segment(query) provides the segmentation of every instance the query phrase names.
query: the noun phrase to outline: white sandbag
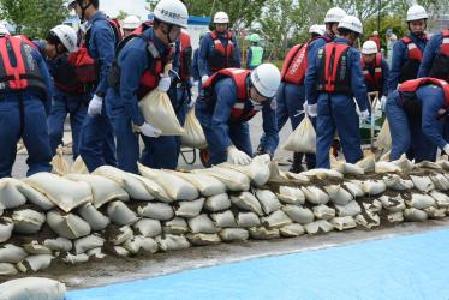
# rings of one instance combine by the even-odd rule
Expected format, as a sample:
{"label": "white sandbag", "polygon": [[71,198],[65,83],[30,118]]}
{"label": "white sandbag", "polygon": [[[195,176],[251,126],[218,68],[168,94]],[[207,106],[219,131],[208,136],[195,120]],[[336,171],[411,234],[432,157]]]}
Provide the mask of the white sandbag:
{"label": "white sandbag", "polygon": [[327,204],[329,200],[329,196],[323,191],[318,187],[314,186],[309,186],[305,187],[302,187],[302,191],[304,192],[306,200],[310,203],[316,205],[323,204]]}
{"label": "white sandbag", "polygon": [[90,225],[78,216],[72,214],[62,215],[57,211],[51,211],[47,213],[47,223],[52,230],[62,238],[66,238],[71,240],[76,239],[89,235],[91,231]]}
{"label": "white sandbag", "polygon": [[435,203],[437,208],[448,208],[449,206],[449,198],[446,194],[434,191],[430,193],[430,196],[435,199]]}
{"label": "white sandbag", "polygon": [[157,220],[147,219],[145,218],[138,221],[138,222],[133,225],[134,229],[141,235],[144,237],[155,237],[162,234],[162,229],[161,222]]}
{"label": "white sandbag", "polygon": [[382,126],[381,130],[378,135],[375,144],[376,148],[380,150],[390,150],[392,145],[392,140],[390,131],[388,121],[389,120],[385,119]]}
{"label": "white sandbag", "polygon": [[253,212],[239,212],[237,218],[237,226],[240,228],[247,228],[260,226],[261,224],[259,217]]}
{"label": "white sandbag", "polygon": [[[14,264],[6,263],[0,263],[0,276],[14,276],[18,274],[18,270],[15,268]],[[2,293],[0,290],[0,297],[2,297]],[[3,299],[11,299],[9,298],[0,298]]]}
{"label": "white sandbag", "polygon": [[331,220],[331,224],[333,225],[335,229],[342,231],[342,230],[346,230],[354,228],[358,227],[357,226],[357,224],[352,216],[347,216],[343,217],[336,217]]}
{"label": "white sandbag", "polygon": [[280,228],[280,234],[284,237],[297,237],[304,234],[305,232],[304,228],[302,225],[295,223],[293,223]]}
{"label": "white sandbag", "polygon": [[268,181],[270,177],[270,170],[269,166],[270,160],[270,156],[268,155],[260,155],[262,156],[257,156],[252,159],[252,161],[249,166],[249,176],[254,184],[257,186],[261,186],[265,185]]}
{"label": "white sandbag", "polygon": [[107,257],[107,254],[106,254],[102,252],[102,248],[99,247],[97,248],[92,249],[87,252],[88,257],[93,257],[97,259],[103,259]]}
{"label": "white sandbag", "polygon": [[24,277],[26,278],[17,279],[0,284],[0,299],[17,300],[64,300],[66,289],[64,284],[51,279],[40,277]]}
{"label": "white sandbag", "polygon": [[251,239],[258,240],[268,240],[279,239],[280,237],[280,230],[277,228],[270,229],[263,227],[254,227],[249,229],[249,231]]}
{"label": "white sandbag", "polygon": [[26,204],[26,199],[24,195],[17,188],[23,183],[20,181],[15,179],[9,178],[0,179],[0,210],[7,209],[12,209],[20,206]]}
{"label": "white sandbag", "polygon": [[130,198],[136,200],[148,201],[154,199],[154,198],[146,188],[143,182],[136,177],[117,168],[112,167],[108,166],[103,166],[96,169],[93,174],[101,176],[112,180],[117,183],[128,193]]}
{"label": "white sandbag", "polygon": [[280,186],[279,189],[279,193],[277,193],[277,196],[280,201],[284,204],[303,205],[305,202],[305,196],[303,192],[300,188],[296,187],[284,186]]}
{"label": "white sandbag", "polygon": [[292,221],[283,211],[279,210],[274,212],[267,217],[262,217],[261,220],[262,224],[266,227],[270,229],[275,228],[280,228],[284,226],[288,225],[292,223]]}
{"label": "white sandbag", "polygon": [[445,160],[442,156],[436,163],[444,170],[447,171],[449,171],[449,161],[447,160],[448,158],[449,157],[445,156]]}
{"label": "white sandbag", "polygon": [[96,234],[93,234],[86,237],[74,241],[74,245],[75,253],[78,254],[84,253],[92,249],[100,247],[103,247],[104,241],[104,239],[100,237],[100,236]]}
{"label": "white sandbag", "polygon": [[120,257],[128,257],[129,255],[128,249],[127,251],[126,248],[121,246],[114,246],[113,249],[115,254]]}
{"label": "white sandbag", "polygon": [[[139,180],[144,186],[146,190],[150,193],[151,197],[156,199],[161,202],[166,203],[173,203],[174,201],[173,199],[169,197],[164,188],[162,187],[154,181],[152,180],[139,175],[133,174],[129,174],[133,177]],[[154,200],[152,199],[146,199],[149,200]]]}
{"label": "white sandbag", "polygon": [[423,210],[418,209],[414,208],[409,208],[411,209],[406,209],[404,212],[404,217],[407,222],[423,222],[427,220],[428,218],[428,214]]}
{"label": "white sandbag", "polygon": [[376,172],[376,174],[382,174],[395,173],[399,173],[401,172],[401,168],[394,163],[392,162],[379,161],[381,162],[376,162],[375,166]]}
{"label": "white sandbag", "polygon": [[356,182],[351,181],[347,182],[344,182],[343,185],[351,194],[354,198],[364,197],[364,194],[362,185],[360,181]]}
{"label": "white sandbag", "polygon": [[85,253],[81,253],[76,255],[70,254],[72,253],[67,253],[66,257],[63,258],[63,260],[66,264],[70,264],[74,265],[78,264],[87,263],[89,260],[89,255]]}
{"label": "white sandbag", "polygon": [[224,212],[210,215],[212,219],[215,223],[216,227],[221,228],[233,228],[238,227],[232,211],[229,210]]}
{"label": "white sandbag", "polygon": [[189,226],[191,230],[191,233],[215,233],[218,231],[217,230],[214,223],[212,222],[208,216],[209,215],[199,215],[199,216],[189,219],[188,222]]}
{"label": "white sandbag", "polygon": [[414,185],[420,192],[427,193],[431,191],[435,190],[435,186],[431,179],[429,177],[425,176],[419,176],[411,175],[410,177]]}
{"label": "white sandbag", "polygon": [[130,196],[126,192],[119,184],[112,180],[102,176],[96,175],[73,174],[69,174],[64,177],[65,178],[75,181],[88,183],[91,188],[93,195],[93,200],[92,204],[97,208],[99,208],[103,205],[113,200],[128,201]]}
{"label": "white sandbag", "polygon": [[190,109],[186,116],[184,127],[184,132],[181,136],[181,145],[192,148],[197,149],[203,149],[207,148],[207,142],[204,134],[203,129],[195,115],[195,109]]}
{"label": "white sandbag", "polygon": [[352,163],[345,162],[344,166],[344,170],[343,174],[354,175],[363,175],[364,173],[364,168],[356,164],[352,164]]}
{"label": "white sandbag", "polygon": [[363,191],[365,194],[372,195],[380,194],[386,191],[386,187],[385,183],[381,180],[365,180],[367,181],[363,181],[362,185]]}
{"label": "white sandbag", "polygon": [[320,220],[304,225],[305,232],[309,234],[327,233],[333,230],[334,228],[334,226],[329,222],[325,220]]}
{"label": "white sandbag", "polygon": [[357,201],[352,201],[346,205],[342,206],[338,205],[335,206],[336,215],[339,217],[345,217],[349,216],[353,217],[361,213],[361,208]]}
{"label": "white sandbag", "polygon": [[78,182],[66,179],[57,175],[48,173],[39,173],[31,176],[24,180],[28,184],[32,187],[46,196],[51,201],[61,209],[66,212],[69,212],[78,207],[86,203],[93,201],[93,196],[89,184],[82,182]]}
{"label": "white sandbag", "polygon": [[56,239],[47,239],[43,241],[43,245],[53,251],[64,252],[68,252],[72,250],[72,241],[69,240],[64,238],[58,238]]}
{"label": "white sandbag", "polygon": [[413,184],[411,180],[403,180],[399,175],[395,174],[390,174],[383,176],[382,179],[386,185],[387,188],[396,191],[405,191],[409,189],[413,188]]}
{"label": "white sandbag", "polygon": [[23,182],[21,182],[21,184],[17,186],[17,188],[25,197],[28,201],[29,202],[37,206],[42,209],[42,210],[47,211],[55,207],[55,204],[51,202],[48,198],[41,193],[37,191],[30,186]]}
{"label": "white sandbag", "polygon": [[398,212],[389,213],[387,216],[387,221],[390,223],[400,223],[404,222],[404,211],[396,211]]}
{"label": "white sandbag", "polygon": [[379,198],[382,203],[383,208],[388,211],[391,212],[396,212],[405,210],[406,206],[405,205],[405,201],[399,196],[395,197],[381,196],[383,197]]}
{"label": "white sandbag", "polygon": [[402,173],[407,173],[411,171],[413,167],[413,163],[407,159],[407,158],[406,154],[402,154],[398,161],[393,161],[394,164],[400,168]]}
{"label": "white sandbag", "polygon": [[176,175],[182,178],[190,183],[196,187],[203,196],[208,197],[216,195],[226,193],[226,186],[222,182],[215,178],[211,176],[198,174],[194,174],[178,172]]}
{"label": "white sandbag", "polygon": [[135,236],[134,238],[129,240],[124,243],[124,247],[132,254],[137,254],[141,251],[145,253],[156,253],[158,250],[158,245],[156,241],[154,239],[142,236]]}
{"label": "white sandbag", "polygon": [[319,168],[315,169],[309,170],[307,172],[303,172],[302,175],[306,175],[305,176],[317,178],[318,180],[333,179],[343,179],[344,175],[341,173],[337,171],[330,169],[326,169]]}
{"label": "white sandbag", "polygon": [[[306,176],[304,172],[303,173],[299,173],[285,172],[287,173],[280,172],[280,177],[275,178],[275,181],[283,180],[286,180],[295,181],[295,183],[300,184],[306,184],[310,183],[310,178],[316,177],[315,175],[312,171],[314,170],[312,169],[310,174]],[[314,174],[314,175],[311,175],[313,173]]]}
{"label": "white sandbag", "polygon": [[449,189],[449,179],[447,178],[442,174],[434,174],[436,175],[431,175],[430,178],[434,184],[437,191],[448,191]]}
{"label": "white sandbag", "polygon": [[93,231],[97,231],[105,229],[108,225],[109,225],[110,221],[108,217],[103,215],[99,210],[97,210],[95,206],[89,203],[82,206],[78,211],[79,215],[88,223]]}
{"label": "white sandbag", "polygon": [[30,209],[26,209],[22,210],[18,210],[14,211],[12,215],[12,219],[14,224],[14,232],[21,234],[34,234],[40,231],[41,228],[46,219],[44,214]]}
{"label": "white sandbag", "polygon": [[167,194],[171,199],[176,200],[193,200],[198,198],[199,194],[197,188],[189,182],[180,177],[176,175],[178,173],[174,172],[166,171],[148,168],[140,164],[138,166],[140,174],[149,179],[153,180],[162,187],[164,188]]}
{"label": "white sandbag", "polygon": [[375,171],[375,166],[376,160],[374,155],[372,154],[368,154],[363,160],[359,161],[356,165],[361,168],[362,168],[365,174],[374,173]]}
{"label": "white sandbag", "polygon": [[3,217],[1,218],[0,219],[0,242],[4,242],[10,239],[11,237],[14,225],[12,220],[11,218]]}
{"label": "white sandbag", "polygon": [[213,196],[207,198],[204,204],[204,208],[209,211],[214,212],[226,210],[230,208],[231,206],[231,201],[228,196],[227,193],[224,193]]}
{"label": "white sandbag", "polygon": [[24,250],[29,254],[32,255],[51,255],[52,253],[51,249],[43,245],[39,244],[39,242],[35,240],[23,245]]}
{"label": "white sandbag", "polygon": [[124,226],[120,228],[119,229],[114,238],[111,239],[111,242],[116,246],[124,244],[127,241],[133,238],[133,232],[130,226]]}
{"label": "white sandbag", "polygon": [[30,256],[26,257],[23,261],[23,265],[25,266],[26,270],[31,271],[37,272],[38,271],[47,269],[50,265],[50,264],[54,257],[51,255],[38,255],[36,256]]}
{"label": "white sandbag", "polygon": [[138,207],[138,215],[140,216],[162,221],[167,221],[173,219],[174,215],[173,207],[169,205],[164,203],[150,203],[146,205]]}
{"label": "white sandbag", "polygon": [[51,161],[52,167],[52,172],[60,176],[64,176],[64,175],[69,173],[70,171],[70,166],[68,162],[64,157],[63,155],[62,146],[60,145],[56,150],[56,154],[52,159],[52,163]]}
{"label": "white sandbag", "polygon": [[161,136],[179,136],[183,135],[185,130],[182,128],[177,117],[175,113],[171,102],[166,92],[163,92],[157,89],[150,92],[139,102],[139,106],[146,122],[151,124],[162,131]]}
{"label": "white sandbag", "polygon": [[206,234],[199,233],[195,234],[187,234],[186,237],[193,246],[200,246],[217,245],[221,243],[221,240],[218,234]]}
{"label": "white sandbag", "polygon": [[187,233],[189,230],[187,223],[184,218],[175,217],[173,220],[166,222],[164,227],[163,228],[163,232],[166,234],[181,235]]}
{"label": "white sandbag", "polygon": [[381,212],[383,208],[382,201],[379,199],[374,199],[374,200],[367,202],[363,202],[362,204],[362,208],[366,211],[368,211],[374,213],[379,213]]}
{"label": "white sandbag", "polygon": [[316,218],[320,220],[329,220],[335,217],[335,209],[333,209],[327,206],[322,204],[323,205],[318,205],[313,207],[313,211]]}
{"label": "white sandbag", "polygon": [[359,225],[363,227],[363,228],[370,229],[380,226],[381,222],[380,216],[376,214],[368,212],[364,213],[366,214],[361,214],[357,216],[356,216],[355,220],[358,226]]}
{"label": "white sandbag", "polygon": [[248,230],[240,228],[225,228],[227,229],[222,229],[219,234],[222,241],[226,242],[245,241],[249,239],[249,234]]}
{"label": "white sandbag", "polygon": [[289,151],[307,153],[316,153],[316,133],[311,121],[309,117],[306,115],[303,120],[295,130],[291,134],[283,146],[283,150]]}
{"label": "white sandbag", "polygon": [[179,217],[192,218],[198,216],[202,210],[204,203],[204,198],[200,198],[192,201],[185,201],[177,203],[180,207],[175,210],[175,216]]}
{"label": "white sandbag", "polygon": [[301,224],[305,224],[313,222],[315,218],[314,214],[310,209],[297,206],[293,205],[285,205],[281,208],[286,214],[293,222]]}
{"label": "white sandbag", "polygon": [[70,168],[70,174],[88,174],[90,173],[88,169],[81,156],[79,155],[76,159],[75,161]]}
{"label": "white sandbag", "polygon": [[255,212],[258,216],[262,216],[264,215],[261,204],[260,203],[258,199],[252,194],[248,192],[243,192],[237,197],[231,197],[232,204],[236,205],[239,209],[249,211]]}
{"label": "white sandbag", "polygon": [[436,205],[435,199],[430,196],[416,193],[412,193],[411,198],[412,199],[407,199],[406,198],[405,203],[412,208],[420,209],[425,209]]}
{"label": "white sandbag", "polygon": [[190,247],[190,242],[186,239],[184,235],[174,235],[168,234],[163,238],[159,236],[156,240],[159,246],[159,247],[163,252],[180,250],[185,249]]}
{"label": "white sandbag", "polygon": [[16,264],[20,262],[28,255],[22,247],[20,247],[10,244],[9,244],[2,246],[0,249],[0,263],[5,263]]}
{"label": "white sandbag", "polygon": [[221,181],[226,186],[227,190],[237,192],[248,191],[250,187],[250,180],[249,176],[237,171],[231,169],[218,167],[214,167],[207,169],[202,169],[192,170],[192,173],[197,174],[202,174],[212,176]]}
{"label": "white sandbag", "polygon": [[388,151],[379,158],[379,161],[383,161],[388,162],[392,159],[390,159],[391,157],[391,150]]}
{"label": "white sandbag", "polygon": [[420,169],[424,168],[438,170],[442,170],[442,169],[439,164],[435,163],[437,162],[425,161],[421,161],[423,162],[416,163],[414,166],[415,169]]}
{"label": "white sandbag", "polygon": [[275,194],[273,192],[266,190],[257,190],[256,192],[256,196],[259,200],[260,202],[265,215],[267,215],[273,212],[281,209],[281,205]]}
{"label": "white sandbag", "polygon": [[107,209],[107,213],[110,219],[110,221],[116,224],[121,225],[128,225],[133,224],[138,221],[138,218],[135,212],[128,208],[124,203],[116,201],[109,204]]}
{"label": "white sandbag", "polygon": [[446,217],[447,208],[440,208],[430,207],[430,208],[423,210],[428,214],[428,218],[431,219],[441,219]]}
{"label": "white sandbag", "polygon": [[345,205],[352,201],[353,199],[352,195],[342,187],[338,185],[331,185],[323,187],[325,188],[323,189],[328,193],[329,197],[334,204],[339,205]]}

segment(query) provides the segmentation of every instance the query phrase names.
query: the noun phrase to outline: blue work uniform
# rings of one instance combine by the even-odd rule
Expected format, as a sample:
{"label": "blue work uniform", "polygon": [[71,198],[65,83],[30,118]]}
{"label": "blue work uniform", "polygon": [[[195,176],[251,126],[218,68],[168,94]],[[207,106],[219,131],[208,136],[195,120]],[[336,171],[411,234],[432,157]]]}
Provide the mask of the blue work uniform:
{"label": "blue work uniform", "polygon": [[[388,64],[386,60],[382,59],[381,64],[381,72],[382,76],[381,81],[379,84],[380,88],[374,84],[370,81],[365,79],[365,83],[367,90],[367,92],[379,92],[379,96],[387,96],[388,94],[388,87],[389,69]],[[372,78],[375,78],[376,68],[375,62],[374,61],[370,64],[365,64],[365,70],[369,72],[371,74]]]}
{"label": "blue work uniform", "polygon": [[[434,77],[445,80],[448,80],[449,78],[438,78],[442,76],[435,76],[431,71],[434,64],[435,59],[440,53],[441,48],[443,40],[442,32],[433,36],[429,41],[424,50],[423,59],[418,72],[418,78],[427,77]],[[446,68],[446,70],[449,68],[449,59],[446,59],[446,63],[439,67],[442,68]],[[445,74],[449,74],[449,71],[445,71],[448,72]]]}

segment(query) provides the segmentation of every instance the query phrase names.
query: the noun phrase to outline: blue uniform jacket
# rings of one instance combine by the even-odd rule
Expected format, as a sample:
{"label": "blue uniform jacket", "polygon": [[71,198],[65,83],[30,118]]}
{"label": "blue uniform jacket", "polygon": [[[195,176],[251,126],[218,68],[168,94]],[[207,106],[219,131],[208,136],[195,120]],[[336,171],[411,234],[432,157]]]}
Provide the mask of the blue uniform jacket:
{"label": "blue uniform jacket", "polygon": [[199,53],[199,49],[196,49],[194,52],[192,62],[192,78],[195,80],[199,80],[200,78],[199,74],[198,61]]}
{"label": "blue uniform jacket", "polygon": [[[388,64],[383,58],[382,61],[381,65],[382,71],[382,95],[379,96],[387,96],[388,94],[388,87],[389,69]],[[367,91],[370,92],[376,91],[375,87],[367,83],[369,82],[365,82],[366,88],[367,86]],[[372,64],[367,66],[367,68],[374,77],[375,72],[375,68],[374,64]]]}
{"label": "blue uniform jacket", "polygon": [[434,61],[435,57],[440,51],[440,47],[442,43],[443,38],[441,33],[439,33],[432,37],[428,43],[427,44],[424,51],[422,63],[421,64],[418,73],[418,78],[427,77],[428,77]]}

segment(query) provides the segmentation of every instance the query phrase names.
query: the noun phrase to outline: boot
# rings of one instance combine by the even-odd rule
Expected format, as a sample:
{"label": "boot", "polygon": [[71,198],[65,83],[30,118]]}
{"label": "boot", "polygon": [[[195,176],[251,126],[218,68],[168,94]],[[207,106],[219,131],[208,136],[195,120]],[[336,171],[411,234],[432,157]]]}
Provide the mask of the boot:
{"label": "boot", "polygon": [[293,157],[293,162],[290,170],[289,171],[289,172],[294,173],[300,173],[304,171],[304,167],[302,166],[303,154],[298,152],[294,152]]}

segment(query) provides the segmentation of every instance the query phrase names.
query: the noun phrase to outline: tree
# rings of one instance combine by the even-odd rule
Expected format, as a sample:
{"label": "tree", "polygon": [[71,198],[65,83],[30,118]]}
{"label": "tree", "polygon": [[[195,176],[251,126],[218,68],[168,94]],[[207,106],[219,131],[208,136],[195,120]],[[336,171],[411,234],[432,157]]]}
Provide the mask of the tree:
{"label": "tree", "polygon": [[117,19],[122,20],[123,20],[130,15],[126,12],[122,10],[120,10],[117,16]]}
{"label": "tree", "polygon": [[68,14],[68,11],[65,5],[66,0],[0,0],[1,17],[11,23],[17,25],[17,33],[22,33],[34,38],[43,38],[47,35],[48,31],[56,25],[61,24]]}

